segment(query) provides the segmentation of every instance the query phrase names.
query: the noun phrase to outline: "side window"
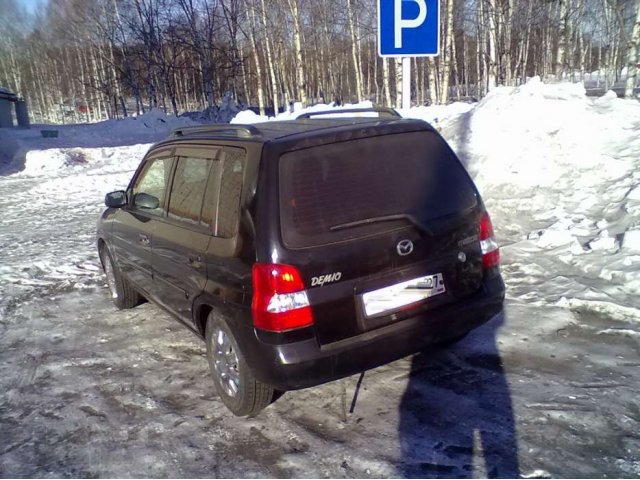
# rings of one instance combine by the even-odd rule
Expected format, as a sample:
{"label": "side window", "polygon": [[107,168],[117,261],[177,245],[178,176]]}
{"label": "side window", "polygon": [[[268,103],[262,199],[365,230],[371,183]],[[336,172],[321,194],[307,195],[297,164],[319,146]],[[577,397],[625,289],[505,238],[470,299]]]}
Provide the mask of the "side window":
{"label": "side window", "polygon": [[211,170],[207,183],[205,195],[202,208],[202,217],[201,221],[204,226],[210,229],[215,234],[216,211],[217,209],[220,189],[221,171],[221,167],[222,161],[216,161]]}
{"label": "side window", "polygon": [[214,235],[223,238],[231,238],[236,234],[239,218],[240,197],[242,188],[244,165],[246,154],[242,148],[224,147],[223,155],[220,162],[216,162],[216,166],[211,172],[207,186],[202,213],[202,223],[213,230]]}
{"label": "side window", "polygon": [[[166,208],[166,204],[165,193],[171,170],[172,162],[172,157],[170,157],[152,159],[146,163],[141,173],[136,180],[132,190],[134,201],[134,207],[156,215],[162,215]],[[149,201],[149,198],[144,199],[138,194],[145,194],[148,196],[155,197],[158,201],[158,208],[148,208],[148,204],[143,200]]]}
{"label": "side window", "polygon": [[240,197],[242,188],[245,156],[245,151],[238,148],[227,148],[225,152],[220,190],[220,196],[218,204],[218,218],[216,235],[225,238],[231,238],[236,234],[239,218]]}
{"label": "side window", "polygon": [[207,180],[211,166],[215,162],[211,159],[192,157],[179,157],[171,190],[168,213],[169,217],[194,224],[199,224]]}

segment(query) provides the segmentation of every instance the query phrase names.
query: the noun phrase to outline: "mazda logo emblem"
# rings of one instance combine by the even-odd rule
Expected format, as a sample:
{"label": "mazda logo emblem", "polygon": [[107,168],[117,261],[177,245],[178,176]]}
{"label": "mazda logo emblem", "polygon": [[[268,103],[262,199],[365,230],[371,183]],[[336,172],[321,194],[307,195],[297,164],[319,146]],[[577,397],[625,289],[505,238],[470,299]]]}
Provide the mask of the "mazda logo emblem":
{"label": "mazda logo emblem", "polygon": [[414,247],[413,243],[409,240],[401,240],[397,245],[397,253],[401,256],[406,256],[412,253]]}

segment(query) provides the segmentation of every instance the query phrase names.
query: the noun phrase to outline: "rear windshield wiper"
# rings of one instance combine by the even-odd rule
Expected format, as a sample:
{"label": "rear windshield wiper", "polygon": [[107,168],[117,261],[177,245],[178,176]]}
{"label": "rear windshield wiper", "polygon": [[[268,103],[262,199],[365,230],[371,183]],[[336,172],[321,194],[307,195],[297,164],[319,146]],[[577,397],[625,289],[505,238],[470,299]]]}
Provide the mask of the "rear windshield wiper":
{"label": "rear windshield wiper", "polygon": [[400,220],[408,221],[420,231],[429,235],[433,235],[433,232],[423,223],[411,214],[404,213],[402,214],[394,214],[372,217],[336,225],[330,227],[329,231],[337,231],[354,227],[376,223]]}

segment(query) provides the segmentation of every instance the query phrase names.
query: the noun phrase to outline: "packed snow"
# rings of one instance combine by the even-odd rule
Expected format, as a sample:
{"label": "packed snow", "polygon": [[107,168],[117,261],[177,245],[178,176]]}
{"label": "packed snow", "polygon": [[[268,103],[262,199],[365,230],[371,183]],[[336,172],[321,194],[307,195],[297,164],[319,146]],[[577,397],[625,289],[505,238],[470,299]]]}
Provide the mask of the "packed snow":
{"label": "packed snow", "polygon": [[[413,108],[400,114],[430,121],[448,140],[474,178],[489,209],[502,250],[502,270],[508,290],[504,313],[450,349],[437,349],[367,372],[351,413],[358,377],[286,394],[254,419],[236,419],[220,403],[208,375],[203,343],[151,303],[127,311],[117,311],[110,302],[95,250],[95,225],[106,192],[125,187],[149,144],[164,137],[171,129],[194,122],[155,111],[139,117],[87,125],[0,130],[0,385],[0,476],[153,477],[516,477],[640,477],[640,361],[640,103],[609,94],[589,99],[580,85],[564,83],[550,85],[534,79],[519,88],[498,87],[479,103]],[[269,121],[247,110],[236,115],[235,123]],[[57,128],[59,138],[43,138],[38,129]],[[331,105],[317,105],[313,111],[338,110]],[[291,119],[307,109],[278,116]]]}

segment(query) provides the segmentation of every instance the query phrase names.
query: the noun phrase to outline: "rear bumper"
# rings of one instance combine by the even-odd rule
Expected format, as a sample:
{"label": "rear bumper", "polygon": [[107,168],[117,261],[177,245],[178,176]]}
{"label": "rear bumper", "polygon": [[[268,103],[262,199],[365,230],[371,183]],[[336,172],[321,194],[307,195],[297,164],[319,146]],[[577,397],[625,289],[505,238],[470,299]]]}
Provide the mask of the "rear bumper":
{"label": "rear bumper", "polygon": [[485,280],[480,290],[463,301],[421,314],[417,316],[329,345],[320,346],[315,339],[311,339],[280,345],[271,345],[261,342],[253,335],[245,356],[254,376],[259,380],[281,390],[291,390],[315,386],[379,366],[417,352],[428,346],[460,336],[485,323],[501,311],[506,288],[500,275]]}

